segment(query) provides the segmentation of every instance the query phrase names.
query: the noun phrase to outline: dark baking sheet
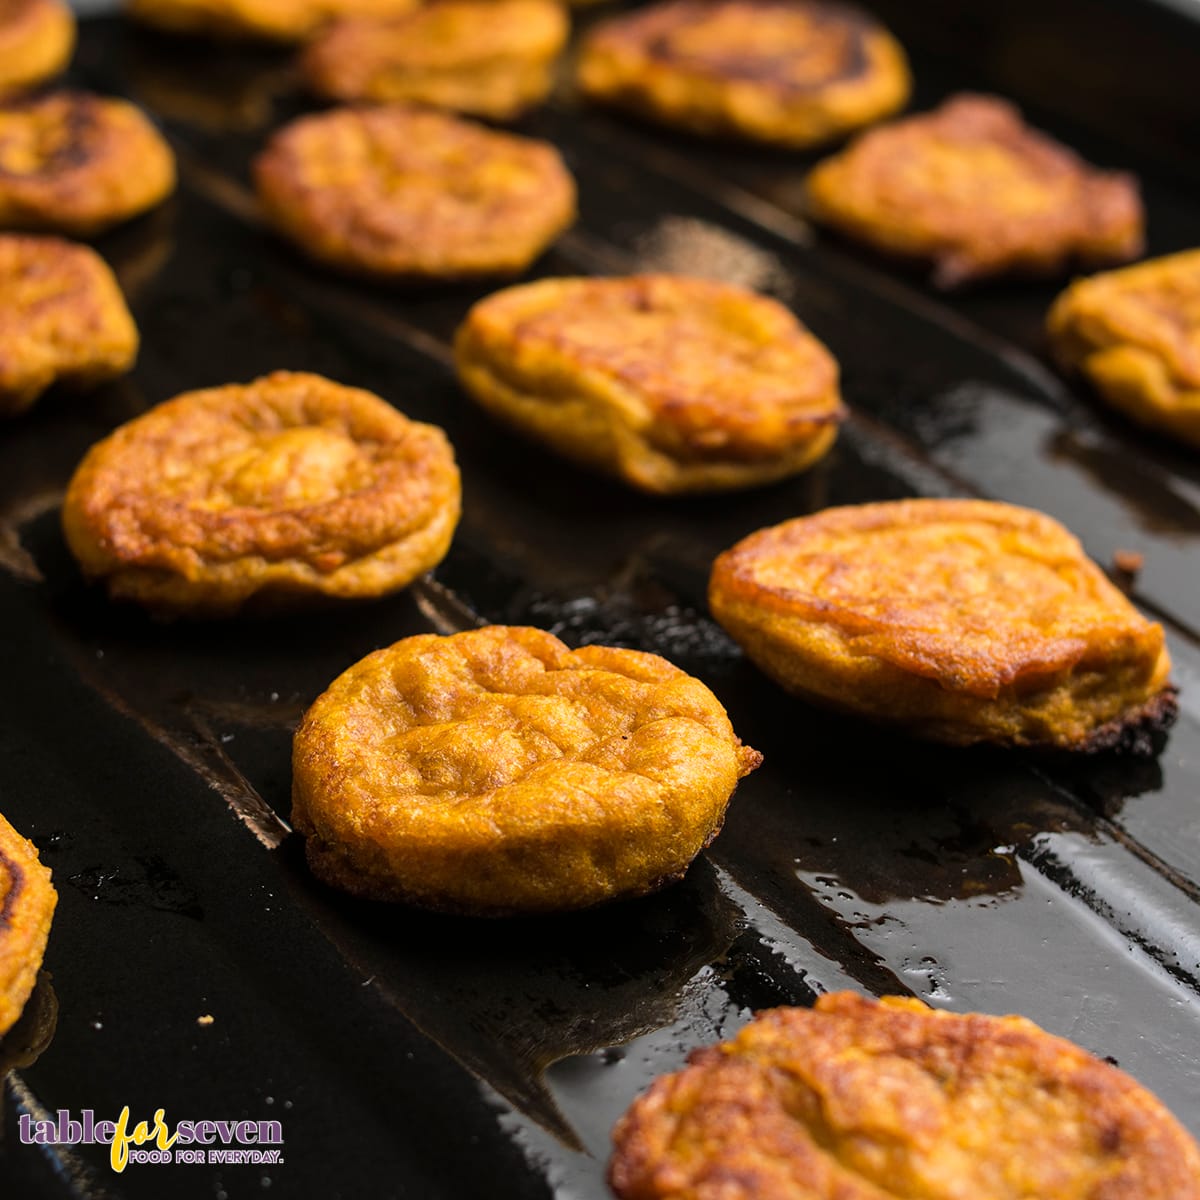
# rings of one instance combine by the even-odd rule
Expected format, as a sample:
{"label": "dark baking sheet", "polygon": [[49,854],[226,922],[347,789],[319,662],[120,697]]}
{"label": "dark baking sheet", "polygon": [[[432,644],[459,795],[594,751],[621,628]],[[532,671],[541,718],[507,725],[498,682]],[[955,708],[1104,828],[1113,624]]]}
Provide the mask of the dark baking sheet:
{"label": "dark baking sheet", "polygon": [[[284,54],[174,42],[102,17],[84,22],[74,81],[136,98],[161,120],[182,159],[182,190],[167,206],[100,242],[130,295],[145,345],[135,374],[86,398],[54,395],[0,432],[0,810],[37,841],[61,894],[38,1001],[59,1006],[53,1040],[4,1082],[0,1193],[3,1197],[381,1197],[599,1200],[611,1123],[654,1074],[679,1066],[689,1048],[731,1034],[756,1009],[843,987],[918,995],[945,1009],[1020,1012],[1131,1070],[1200,1134],[1200,474],[1196,458],[1104,413],[1047,367],[1039,327],[1056,285],[1007,282],[950,298],[805,224],[796,205],[808,158],[702,144],[576,108],[568,90],[521,126],[560,145],[581,185],[582,221],[536,268],[540,274],[662,269],[705,272],[767,289],[786,300],[839,356],[854,417],[830,458],[807,476],[767,490],[717,498],[659,502],[583,476],[491,425],[458,391],[448,365],[451,331],[483,286],[401,292],[345,281],[312,268],[256,225],[246,162],[269,128],[301,109]],[[462,628],[477,620],[538,623],[574,643],[600,639],[661,652],[709,682],[767,763],[739,789],[723,834],[681,885],[649,900],[568,918],[481,924],[350,902],[315,884],[287,830],[290,731],[303,707],[343,668],[370,649],[420,630]],[[1120,547],[1146,554],[1135,598],[1168,626],[1182,692],[1181,717],[1157,760],[1096,759],[1070,764],[923,746],[798,704],[758,675],[706,615],[703,590],[712,556],[750,530],[820,506],[908,495],[987,495],[1042,507],[1078,531],[1102,564]],[[435,580],[382,603],[282,621],[159,626],[83,587],[57,531],[60,492],[85,448],[118,423],[183,389],[249,378],[278,367],[309,369],[373,390],[450,433],[465,474],[464,523]],[[988,3],[879,3],[914,55],[920,107],[961,86],[996,87],[1027,103],[1033,117],[1099,162],[1142,173],[1154,253],[1200,245],[1199,28],[1173,7],[1130,0]],[[278,1168],[134,1165],[116,1176],[101,1149],[43,1151],[17,1143],[19,1115],[89,1108],[109,1119],[128,1103],[136,1117],[280,1119],[286,1159]]]}

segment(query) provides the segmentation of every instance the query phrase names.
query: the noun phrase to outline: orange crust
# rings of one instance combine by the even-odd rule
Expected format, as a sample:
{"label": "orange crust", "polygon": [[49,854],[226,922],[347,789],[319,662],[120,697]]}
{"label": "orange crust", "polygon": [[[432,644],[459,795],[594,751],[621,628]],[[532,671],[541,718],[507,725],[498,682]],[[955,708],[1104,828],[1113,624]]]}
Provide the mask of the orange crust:
{"label": "orange crust", "polygon": [[1088,558],[1072,534],[1044,514],[1004,504],[969,500],[910,500],[831,509],[757,532],[720,556],[714,564],[709,595],[712,612],[758,666],[788,689],[822,703],[899,725],[925,737],[957,744],[980,742],[1085,750],[1110,746],[1149,724],[1166,725],[1175,714],[1162,626],[1146,620]]}
{"label": "orange crust", "polygon": [[393,105],[370,108],[347,107],[295,120],[275,135],[253,165],[260,201],[273,224],[313,259],[354,272],[399,279],[448,278],[519,273],[575,219],[575,185],[556,150],[550,144],[499,132],[444,114]]}
{"label": "orange crust", "polygon": [[696,133],[741,137],[793,147],[804,147],[824,142],[894,113],[906,103],[911,85],[904,51],[885,29],[856,7],[817,0],[669,0],[603,21],[584,41],[579,64],[579,84],[587,96]]}
{"label": "orange crust", "polygon": [[456,356],[459,375],[468,391],[493,414],[577,461],[617,476],[645,491],[661,493],[714,490],[763,484],[803,470],[827,451],[845,414],[839,394],[837,364],[825,348],[779,302],[735,286],[687,277],[649,275],[606,279],[550,279],[506,289],[476,304],[457,334]]}
{"label": "orange crust", "polygon": [[1009,273],[1041,275],[1061,273],[1073,262],[1099,266],[1135,259],[1143,250],[1143,214],[1136,178],[1126,173],[1097,170],[1051,138],[1025,125],[1016,107],[996,97],[960,93],[932,112],[899,120],[861,135],[845,150],[817,166],[808,179],[810,215],[882,250],[902,256],[933,260],[935,284],[946,288],[987,276]]}
{"label": "orange crust", "polygon": [[175,159],[165,141],[140,110],[124,101],[80,92],[61,91],[0,108],[0,228],[65,232],[83,237],[95,235],[160,203],[175,188]]}
{"label": "orange crust", "polygon": [[16,1023],[32,991],[42,962],[57,901],[57,894],[51,882],[51,872],[40,863],[36,848],[0,815],[0,1038]]}
{"label": "orange crust", "polygon": [[398,590],[441,560],[449,545],[460,509],[459,477],[450,446],[440,428],[412,422],[373,394],[303,373],[278,372],[251,383],[191,392],[153,408],[91,448],[71,480],[63,506],[65,538],[87,577],[104,579],[113,597],[136,600],[166,615],[222,616],[233,612],[253,598],[277,601],[321,595],[340,598],[374,597]]}
{"label": "orange crust", "polygon": [[554,0],[440,0],[415,12],[385,20],[351,20],[339,22],[308,46],[300,61],[308,86],[318,95],[340,101],[409,102],[500,120],[510,119],[545,99],[553,82],[553,66],[567,39],[570,25],[562,5]]}
{"label": "orange crust", "polygon": [[421,0],[127,0],[126,10],[133,19],[169,32],[236,39],[247,38],[289,43],[306,41],[337,18],[383,19],[409,12],[418,6]]}
{"label": "orange crust", "polygon": [[890,997],[877,1002],[846,992],[820,996],[814,1009],[780,1008],[762,1013],[729,1042],[694,1051],[685,1070],[658,1079],[616,1125],[609,1182],[619,1200],[998,1200],[1197,1200],[1200,1196],[1200,1149],[1157,1098],[1126,1074],[1022,1018],[933,1011],[918,1000]]}
{"label": "orange crust", "polygon": [[592,645],[573,652],[551,634],[532,628],[491,626],[447,637],[417,635],[368,656],[336,679],[306,714],[294,741],[293,826],[306,837],[308,862],[319,878],[356,895],[472,915],[491,916],[576,909],[652,891],[679,877],[718,830],[737,781],[756,767],[762,757],[738,741],[719,702],[705,686],[657,655]]}
{"label": "orange crust", "polygon": [[126,372],[132,365],[138,350],[138,334],[118,284],[106,263],[92,249],[50,237],[0,235],[0,403],[0,415],[10,415],[27,409],[50,386],[58,381],[75,388],[86,388]]}
{"label": "orange crust", "polygon": [[1057,299],[1048,317],[1048,329],[1055,355],[1065,369],[1081,371],[1113,406],[1137,421],[1200,447],[1200,250],[1192,250],[1152,260],[1076,282]]}
{"label": "orange crust", "polygon": [[62,0],[0,0],[0,98],[36,87],[59,74],[69,63],[76,41],[76,24],[72,9]]}

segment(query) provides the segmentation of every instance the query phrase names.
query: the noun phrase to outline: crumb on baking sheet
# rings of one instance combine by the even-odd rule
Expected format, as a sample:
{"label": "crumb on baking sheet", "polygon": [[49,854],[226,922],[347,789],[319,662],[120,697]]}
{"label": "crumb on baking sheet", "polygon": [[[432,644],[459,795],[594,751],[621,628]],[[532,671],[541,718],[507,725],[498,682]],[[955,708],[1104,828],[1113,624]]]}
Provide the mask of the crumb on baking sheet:
{"label": "crumb on baking sheet", "polygon": [[1134,577],[1144,568],[1145,559],[1143,554],[1138,551],[1117,548],[1113,553],[1112,562],[1114,570],[1122,575]]}

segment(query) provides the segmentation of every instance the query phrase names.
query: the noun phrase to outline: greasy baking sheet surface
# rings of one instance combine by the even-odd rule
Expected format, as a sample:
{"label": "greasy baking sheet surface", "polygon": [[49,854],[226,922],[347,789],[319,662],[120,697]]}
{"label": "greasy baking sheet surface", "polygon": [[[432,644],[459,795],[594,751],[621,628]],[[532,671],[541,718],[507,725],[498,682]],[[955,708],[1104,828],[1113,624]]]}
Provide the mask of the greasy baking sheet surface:
{"label": "greasy baking sheet surface", "polygon": [[[403,292],[347,281],[309,266],[257,225],[246,163],[269,128],[302,109],[285,54],[172,42],[103,17],[84,22],[74,81],[135,98],[162,122],[181,159],[182,190],[166,207],[103,239],[144,335],[135,374],[86,398],[54,394],[0,434],[0,810],[36,840],[61,892],[39,1002],[59,1013],[50,1045],[4,1084],[0,1193],[7,1197],[545,1197],[600,1200],[610,1124],[654,1074],[677,1067],[691,1047],[731,1034],[756,1009],[843,987],[917,995],[949,1010],[1017,1011],[1132,1071],[1200,1134],[1200,474],[1196,459],[1106,414],[1047,367],[1039,327],[1055,285],[1001,283],[956,299],[806,226],[796,204],[808,158],[699,144],[576,107],[568,89],[520,128],[558,143],[581,184],[582,221],[537,267],[537,274],[691,270],[762,288],[787,301],[839,357],[853,418],[830,458],[807,476],[760,492],[660,502],[584,476],[493,426],[457,390],[449,365],[452,330],[484,286]],[[288,830],[290,733],[302,709],[345,665],[400,636],[487,621],[536,623],[575,643],[598,639],[660,652],[711,684],[766,765],[740,787],[723,834],[681,885],[646,901],[562,919],[480,924],[348,901],[314,883]],[[1169,628],[1182,713],[1159,760],[1059,762],[922,746],[798,704],[757,674],[705,614],[704,586],[712,557],[750,530],[821,506],[911,495],[984,495],[1041,507],[1077,531],[1102,564],[1121,548],[1146,555],[1133,595]],[[464,523],[434,581],[375,605],[279,620],[194,627],[157,625],[83,587],[57,530],[60,493],[85,447],[122,421],[183,389],[251,378],[279,367],[313,370],[379,392],[413,417],[442,424],[455,444],[465,479]],[[1034,104],[1030,115],[1101,163],[1143,172],[1154,253],[1200,245],[1200,161],[1172,102],[1194,81],[1170,75],[1197,28],[1148,3],[959,5],[879,5],[914,53],[920,108],[961,85],[1002,87]],[[101,1148],[45,1153],[17,1144],[19,1115],[90,1108],[106,1119],[128,1104],[137,1117],[281,1120],[286,1160],[279,1168],[135,1165],[115,1176]],[[1090,101],[1048,65],[1066,61],[1091,84]]]}

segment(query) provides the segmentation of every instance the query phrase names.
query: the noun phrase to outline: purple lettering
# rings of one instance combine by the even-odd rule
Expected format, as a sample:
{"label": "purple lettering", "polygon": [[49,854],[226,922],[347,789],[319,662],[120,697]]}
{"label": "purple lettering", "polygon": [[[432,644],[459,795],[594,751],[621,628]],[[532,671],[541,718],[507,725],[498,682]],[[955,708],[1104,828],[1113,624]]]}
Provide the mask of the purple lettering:
{"label": "purple lettering", "polygon": [[68,1110],[58,1109],[57,1116],[56,1143],[60,1145],[77,1145],[82,1141],[83,1133],[83,1126],[81,1122],[71,1119]]}

